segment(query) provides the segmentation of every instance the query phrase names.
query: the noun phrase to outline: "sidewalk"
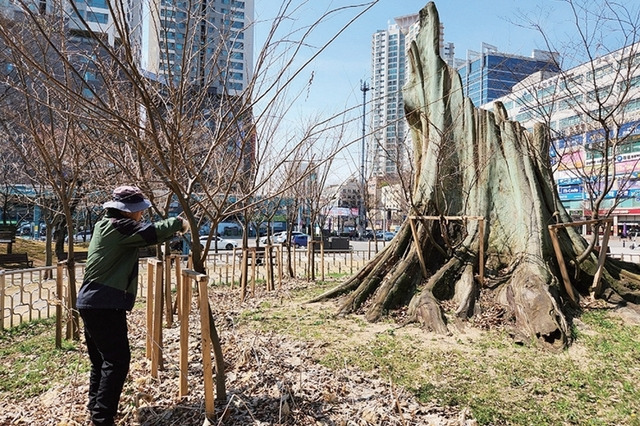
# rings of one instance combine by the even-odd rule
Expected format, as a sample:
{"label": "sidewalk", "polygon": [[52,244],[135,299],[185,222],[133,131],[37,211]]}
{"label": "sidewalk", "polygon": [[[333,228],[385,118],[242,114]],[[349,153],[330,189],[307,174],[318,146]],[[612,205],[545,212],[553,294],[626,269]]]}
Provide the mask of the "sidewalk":
{"label": "sidewalk", "polygon": [[609,243],[609,247],[612,254],[633,254],[640,255],[640,238],[632,238],[610,237]]}

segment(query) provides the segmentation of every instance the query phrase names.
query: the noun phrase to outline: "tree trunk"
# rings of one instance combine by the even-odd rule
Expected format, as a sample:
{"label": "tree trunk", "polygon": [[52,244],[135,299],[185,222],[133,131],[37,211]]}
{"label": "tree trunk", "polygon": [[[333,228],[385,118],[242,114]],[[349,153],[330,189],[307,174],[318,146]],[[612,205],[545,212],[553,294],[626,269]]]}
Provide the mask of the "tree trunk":
{"label": "tree trunk", "polygon": [[[411,69],[408,81],[403,90],[406,116],[410,125],[414,149],[416,174],[412,214],[417,217],[415,239],[408,222],[404,224],[391,244],[350,280],[315,299],[320,300],[347,293],[339,312],[345,314],[365,308],[367,320],[374,321],[390,310],[408,304],[408,320],[420,322],[428,330],[446,333],[449,321],[444,306],[456,305],[449,316],[467,320],[496,304],[502,307],[515,339],[525,343],[536,341],[554,348],[566,347],[570,339],[569,320],[577,302],[570,300],[562,285],[548,229],[549,224],[571,222],[555,190],[550,166],[548,133],[542,125],[536,125],[532,135],[517,122],[509,121],[502,105],[497,103],[493,112],[475,108],[470,100],[464,96],[460,76],[439,57],[439,19],[434,4],[430,3],[420,12],[421,30],[409,53]],[[640,278],[638,266],[608,259],[602,279],[606,289],[602,294],[608,301],[638,303],[640,299]],[[567,266],[572,275],[575,294],[587,298],[597,263],[596,255],[592,254],[581,263],[572,262]],[[569,227],[558,233],[564,259],[575,259],[588,245],[573,227]],[[486,253],[485,279],[477,279],[480,252]],[[486,227],[479,227],[476,220],[447,220],[449,216],[485,218]],[[425,260],[427,276],[423,276],[418,249]],[[484,241],[484,251],[480,250],[479,241]],[[439,217],[434,220],[420,217]],[[483,229],[483,240],[478,234]]]}

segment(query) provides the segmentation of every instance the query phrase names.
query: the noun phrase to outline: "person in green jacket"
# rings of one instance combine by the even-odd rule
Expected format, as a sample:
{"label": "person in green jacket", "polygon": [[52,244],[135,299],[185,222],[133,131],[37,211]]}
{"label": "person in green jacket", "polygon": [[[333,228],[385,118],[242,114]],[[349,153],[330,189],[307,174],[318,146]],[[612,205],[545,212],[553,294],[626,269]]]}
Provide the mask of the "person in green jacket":
{"label": "person in green jacket", "polygon": [[77,307],[84,324],[84,333],[91,365],[88,408],[94,425],[113,425],[123,386],[128,372],[131,357],[128,338],[126,313],[133,308],[137,292],[138,266],[138,249],[168,240],[177,232],[186,233],[189,229],[187,221],[179,217],[170,218],[153,223],[141,223],[143,212],[152,205],[136,186],[121,186],[114,189],[112,199],[102,205],[106,210],[104,217],[96,223],[89,247],[83,282],[77,297]]}

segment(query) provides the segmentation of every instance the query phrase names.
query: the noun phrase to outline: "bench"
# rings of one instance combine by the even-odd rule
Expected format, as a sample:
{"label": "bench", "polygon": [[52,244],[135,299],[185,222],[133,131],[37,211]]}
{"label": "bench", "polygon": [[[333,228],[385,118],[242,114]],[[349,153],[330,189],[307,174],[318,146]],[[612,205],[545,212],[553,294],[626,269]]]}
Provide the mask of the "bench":
{"label": "bench", "polygon": [[12,250],[12,246],[16,239],[16,230],[13,228],[4,227],[4,225],[0,230],[0,243],[7,244],[7,254],[11,254]]}
{"label": "bench", "polygon": [[16,237],[16,233],[14,231],[1,229],[3,230],[0,230],[0,243],[10,243],[15,242]]}
{"label": "bench", "polygon": [[[82,263],[86,263],[87,258],[88,256],[88,252],[86,251],[76,251],[78,252],[74,252],[74,261]],[[58,261],[62,261],[67,259],[68,257],[68,253],[63,251],[62,255],[58,256]]]}
{"label": "bench", "polygon": [[[262,265],[264,261],[265,253],[265,246],[259,247],[251,247],[247,249],[247,253],[248,261],[251,262],[253,258],[253,252],[255,252],[256,265]],[[243,255],[243,251],[238,249],[236,256],[241,260]]]}
{"label": "bench", "polygon": [[0,265],[4,266],[21,267],[29,267],[29,268],[33,267],[33,261],[28,259],[28,253],[8,253],[6,254],[0,254]]}

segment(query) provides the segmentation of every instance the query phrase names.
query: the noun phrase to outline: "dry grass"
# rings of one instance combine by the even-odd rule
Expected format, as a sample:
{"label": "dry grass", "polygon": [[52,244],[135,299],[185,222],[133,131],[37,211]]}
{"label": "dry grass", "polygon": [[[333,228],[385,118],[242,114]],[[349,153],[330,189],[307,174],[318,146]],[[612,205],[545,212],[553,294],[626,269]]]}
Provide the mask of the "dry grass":
{"label": "dry grass", "polygon": [[[27,253],[29,259],[34,261],[34,266],[45,266],[45,261],[46,257],[45,255],[46,245],[45,241],[26,239],[18,237],[12,247],[12,253]],[[76,243],[75,246],[76,250],[86,250],[88,243]],[[0,254],[7,252],[7,244],[0,244]]]}

